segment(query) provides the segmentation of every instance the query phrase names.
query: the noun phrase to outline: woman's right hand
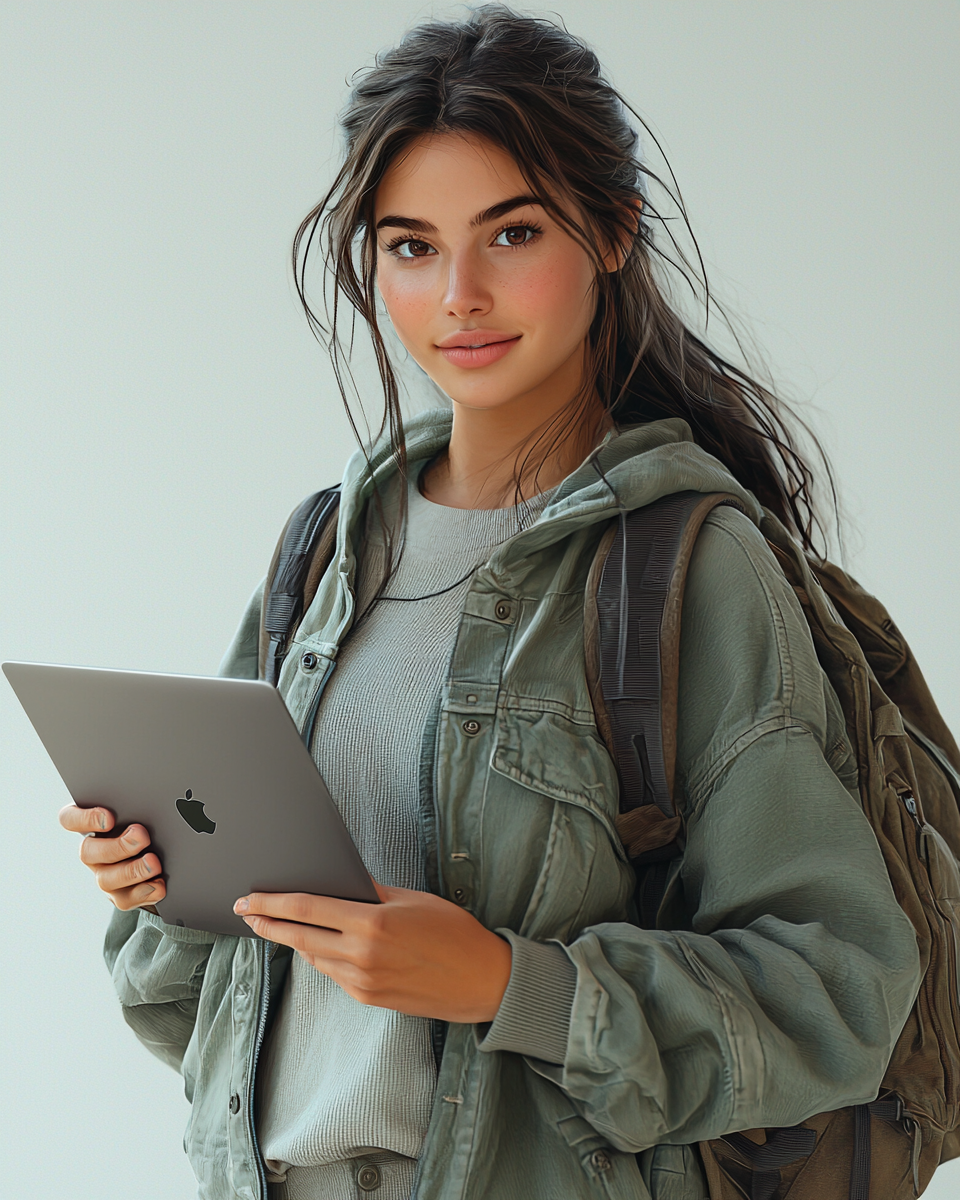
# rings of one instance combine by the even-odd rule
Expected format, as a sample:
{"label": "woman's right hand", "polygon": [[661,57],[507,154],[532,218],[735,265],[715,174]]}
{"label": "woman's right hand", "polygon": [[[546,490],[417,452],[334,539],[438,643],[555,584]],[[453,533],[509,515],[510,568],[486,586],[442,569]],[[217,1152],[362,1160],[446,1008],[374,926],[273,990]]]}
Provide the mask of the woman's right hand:
{"label": "woman's right hand", "polygon": [[144,826],[136,824],[129,825],[119,837],[96,837],[88,835],[107,832],[114,827],[115,816],[105,808],[82,808],[69,804],[60,811],[59,820],[63,828],[86,835],[80,845],[80,860],[93,871],[98,884],[117,908],[123,911],[141,907],[154,911],[153,905],[165,897],[165,883],[159,876],[163,868],[156,853],[145,853],[150,845],[150,837]]}

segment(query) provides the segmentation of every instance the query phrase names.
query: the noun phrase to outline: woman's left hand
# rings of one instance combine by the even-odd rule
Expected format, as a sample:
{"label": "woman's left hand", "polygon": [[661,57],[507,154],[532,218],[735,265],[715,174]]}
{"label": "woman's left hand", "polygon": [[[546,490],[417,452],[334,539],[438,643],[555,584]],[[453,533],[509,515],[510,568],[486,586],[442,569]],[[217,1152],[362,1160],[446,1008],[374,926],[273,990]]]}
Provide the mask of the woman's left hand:
{"label": "woman's left hand", "polygon": [[509,942],[484,927],[464,909],[432,893],[375,885],[382,904],[369,904],[300,893],[253,893],[237,901],[234,909],[260,937],[292,947],[313,967],[330,977],[359,1002],[413,1015],[463,1023],[492,1021],[498,1009],[510,975],[512,954]]}

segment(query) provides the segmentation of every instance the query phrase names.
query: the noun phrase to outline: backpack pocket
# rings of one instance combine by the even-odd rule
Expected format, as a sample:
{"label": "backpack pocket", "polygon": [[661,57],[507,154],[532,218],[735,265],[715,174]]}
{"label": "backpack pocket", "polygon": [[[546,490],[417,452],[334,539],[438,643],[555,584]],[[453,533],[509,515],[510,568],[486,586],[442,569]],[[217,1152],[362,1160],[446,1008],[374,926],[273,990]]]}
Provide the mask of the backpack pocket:
{"label": "backpack pocket", "polygon": [[[949,1010],[938,1017],[947,1027],[960,1028],[960,946],[957,941],[960,930],[960,865],[946,841],[932,825],[925,823],[918,829],[918,851],[927,868],[936,908],[942,919],[943,962],[932,964],[924,985],[932,980],[940,1006]],[[960,1101],[960,1064],[953,1055],[944,1064],[947,1105],[956,1106]],[[949,1054],[949,1041],[944,1039],[944,1052]]]}

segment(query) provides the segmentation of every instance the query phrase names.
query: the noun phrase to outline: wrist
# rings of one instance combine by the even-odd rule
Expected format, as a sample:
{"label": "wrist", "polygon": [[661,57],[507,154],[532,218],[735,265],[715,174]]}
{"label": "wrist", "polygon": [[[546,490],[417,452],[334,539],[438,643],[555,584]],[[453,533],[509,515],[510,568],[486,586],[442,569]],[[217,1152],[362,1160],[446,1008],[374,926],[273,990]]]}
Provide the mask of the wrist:
{"label": "wrist", "polygon": [[493,1022],[508,987],[513,965],[513,955],[511,946],[507,939],[496,933],[490,932],[489,954],[484,956],[483,971],[485,984],[480,1014],[471,1018],[474,1023]]}

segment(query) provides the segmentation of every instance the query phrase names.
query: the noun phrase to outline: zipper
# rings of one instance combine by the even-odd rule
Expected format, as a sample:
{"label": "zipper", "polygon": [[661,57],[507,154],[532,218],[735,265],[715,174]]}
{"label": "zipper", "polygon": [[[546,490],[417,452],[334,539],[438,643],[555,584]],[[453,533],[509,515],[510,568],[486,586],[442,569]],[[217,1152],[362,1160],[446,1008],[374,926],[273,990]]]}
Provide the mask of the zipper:
{"label": "zipper", "polygon": [[923,861],[925,857],[923,853],[921,840],[923,831],[923,824],[920,820],[915,798],[909,789],[897,790],[897,795],[912,820],[915,827],[916,847],[917,856]]}
{"label": "zipper", "polygon": [[921,1190],[919,1179],[919,1164],[922,1147],[922,1131],[919,1123],[913,1122],[913,1144],[911,1157],[912,1175],[914,1187],[914,1193],[915,1197],[919,1198],[921,1194]]}
{"label": "zipper", "polygon": [[265,942],[263,949],[263,968],[261,974],[261,984],[257,1028],[251,1059],[248,1104],[248,1121],[260,1186],[261,1200],[267,1200],[267,1190],[266,1169],[257,1136],[255,1118],[255,1081],[259,1055],[264,1038],[269,1000],[270,974],[270,958],[276,947],[272,942]]}
{"label": "zipper", "polygon": [[922,1147],[922,1128],[919,1122],[909,1113],[903,1112],[900,1122],[911,1139],[912,1143],[911,1154],[911,1164],[914,1196],[918,1198],[921,1194],[919,1178],[919,1164]]}
{"label": "zipper", "polygon": [[911,792],[906,792],[901,794],[901,798],[904,804],[914,821],[919,826],[919,821],[918,812],[915,800]]}

